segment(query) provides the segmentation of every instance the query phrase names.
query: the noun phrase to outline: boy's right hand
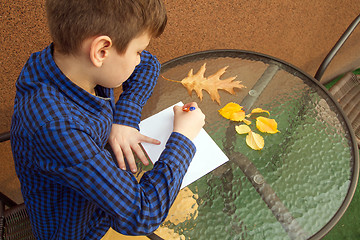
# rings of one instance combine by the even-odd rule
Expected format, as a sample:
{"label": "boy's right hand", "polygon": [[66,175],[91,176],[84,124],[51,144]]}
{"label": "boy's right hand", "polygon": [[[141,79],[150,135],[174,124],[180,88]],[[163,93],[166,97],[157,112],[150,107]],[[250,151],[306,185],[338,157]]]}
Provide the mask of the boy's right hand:
{"label": "boy's right hand", "polygon": [[[193,140],[198,134],[205,123],[205,116],[202,112],[201,110],[195,102],[191,102],[193,103],[188,103],[186,104],[182,107],[180,106],[174,106],[173,111],[174,109],[174,127],[173,132],[177,132],[182,134],[191,140]],[[190,108],[191,107],[195,107],[195,110],[186,112],[182,110],[184,108],[183,107]]]}

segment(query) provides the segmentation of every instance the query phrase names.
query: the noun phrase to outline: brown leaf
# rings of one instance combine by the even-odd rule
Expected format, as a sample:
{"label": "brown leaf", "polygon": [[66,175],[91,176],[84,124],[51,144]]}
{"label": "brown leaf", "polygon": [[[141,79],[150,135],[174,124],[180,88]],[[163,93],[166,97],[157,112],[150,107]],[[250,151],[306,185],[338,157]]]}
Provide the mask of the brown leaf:
{"label": "brown leaf", "polygon": [[225,90],[231,94],[235,94],[234,88],[238,88],[241,89],[246,87],[240,84],[240,81],[234,81],[236,77],[232,77],[222,80],[219,79],[225,72],[228,67],[223,67],[225,68],[220,69],[214,74],[205,79],[204,75],[206,68],[206,63],[204,63],[200,69],[196,74],[193,74],[193,69],[189,70],[188,76],[181,81],[182,85],[187,89],[190,97],[193,89],[202,101],[203,96],[202,91],[203,90],[207,91],[211,97],[212,100],[217,102],[220,106],[220,96],[218,92],[219,89]]}

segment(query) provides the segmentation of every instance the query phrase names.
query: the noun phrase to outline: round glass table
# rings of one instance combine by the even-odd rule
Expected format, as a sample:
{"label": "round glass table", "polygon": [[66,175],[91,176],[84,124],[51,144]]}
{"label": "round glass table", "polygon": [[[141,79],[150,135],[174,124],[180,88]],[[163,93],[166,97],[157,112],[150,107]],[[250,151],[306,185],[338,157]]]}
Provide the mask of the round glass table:
{"label": "round glass table", "polygon": [[[354,194],[359,174],[359,154],[354,135],[349,123],[336,101],[332,98],[324,87],[313,78],[292,65],[278,59],[258,53],[238,50],[214,50],[186,55],[169,61],[162,65],[161,75],[151,97],[143,109],[143,118],[148,117],[180,101],[185,102],[196,101],[206,116],[205,130],[229,158],[228,162],[181,190],[167,218],[158,230],[148,237],[152,239],[224,239],[320,239],[338,222],[348,206]],[[256,107],[270,111],[270,117],[277,121],[279,134],[262,134],[265,142],[264,148],[257,152],[246,145],[244,136],[236,133],[235,128],[239,123],[230,121],[219,115],[218,110],[231,101],[244,107],[247,113]],[[195,94],[189,95],[186,88],[179,83],[171,82],[164,78],[179,81],[185,78],[192,68],[195,74],[205,62],[206,64],[205,78],[222,68],[228,66],[221,79],[234,76],[247,88],[236,91],[235,96],[220,90],[220,104],[213,101],[205,91],[202,101]]]}

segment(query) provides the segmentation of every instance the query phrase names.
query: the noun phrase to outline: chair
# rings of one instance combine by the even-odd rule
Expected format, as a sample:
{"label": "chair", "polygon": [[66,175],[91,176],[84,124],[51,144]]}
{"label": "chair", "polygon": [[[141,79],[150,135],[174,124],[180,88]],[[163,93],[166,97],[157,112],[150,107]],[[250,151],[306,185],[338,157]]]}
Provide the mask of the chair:
{"label": "chair", "polygon": [[[24,203],[20,204],[15,203],[14,201],[9,198],[4,194],[0,192],[0,240],[35,240],[32,230],[30,222]],[[0,142],[4,142],[10,140],[10,134],[11,133],[8,132],[0,134]]]}
{"label": "chair", "polygon": [[[350,121],[356,137],[359,148],[360,146],[360,71],[359,69],[354,72],[350,72],[346,74],[337,81],[329,90],[330,92],[339,103],[342,108],[343,108],[344,112]],[[355,19],[349,26],[322,62],[315,75],[314,78],[320,81],[321,78],[327,67],[331,61],[338,51],[348,38],[360,22],[360,14]]]}
{"label": "chair", "polygon": [[359,148],[360,146],[360,75],[350,72],[346,74],[330,88],[330,92],[334,97],[340,104],[344,111],[344,112],[350,121],[354,131]]}

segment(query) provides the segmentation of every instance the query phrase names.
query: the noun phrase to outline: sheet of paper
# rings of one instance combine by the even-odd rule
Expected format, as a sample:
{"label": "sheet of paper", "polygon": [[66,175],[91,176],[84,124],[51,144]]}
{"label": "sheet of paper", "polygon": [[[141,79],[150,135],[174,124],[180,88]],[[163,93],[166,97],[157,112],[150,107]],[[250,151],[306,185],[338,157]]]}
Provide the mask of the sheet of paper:
{"label": "sheet of paper", "polygon": [[[185,187],[221,165],[228,161],[228,158],[217,145],[204,129],[201,129],[200,133],[193,141],[197,150],[185,176],[182,183],[181,189]],[[142,143],[143,146],[151,161],[154,163],[158,160],[162,152],[165,148],[166,143],[173,130],[173,118],[174,120],[173,106],[168,108],[144,120],[139,124],[140,128],[140,132],[144,135],[157,139],[161,141],[161,145],[155,145],[146,143]],[[180,102],[175,105],[183,106],[183,103]]]}

